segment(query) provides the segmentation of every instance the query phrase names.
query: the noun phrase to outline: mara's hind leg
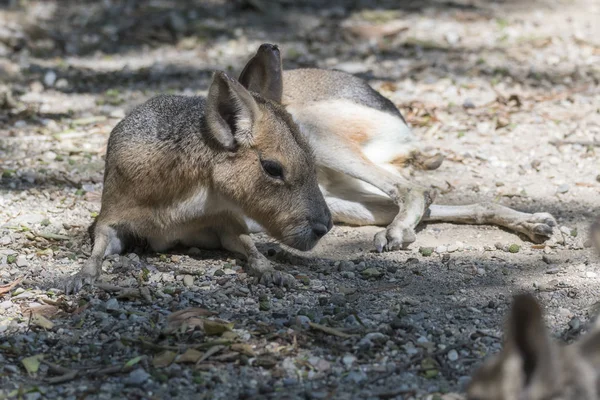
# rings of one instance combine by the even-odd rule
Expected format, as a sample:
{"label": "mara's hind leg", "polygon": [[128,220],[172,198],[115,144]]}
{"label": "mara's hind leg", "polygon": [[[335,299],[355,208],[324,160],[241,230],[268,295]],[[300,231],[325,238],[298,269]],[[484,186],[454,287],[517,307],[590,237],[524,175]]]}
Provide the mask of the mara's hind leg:
{"label": "mara's hind leg", "polygon": [[398,213],[398,207],[388,198],[375,199],[369,198],[363,198],[362,200],[341,198],[329,195],[325,197],[327,204],[331,211],[333,220],[338,223],[356,226],[385,226],[391,223]]}
{"label": "mara's hind leg", "polygon": [[100,276],[101,272],[103,258],[108,255],[121,253],[124,248],[124,241],[123,234],[118,232],[118,230],[110,226],[97,221],[91,227],[93,243],[92,254],[78,273],[68,279],[65,285],[65,290],[66,294],[74,293],[78,291],[86,284],[93,284],[96,279]]}
{"label": "mara's hind leg", "polygon": [[556,223],[554,217],[548,213],[527,213],[514,210],[508,207],[497,204],[485,202],[468,205],[430,205],[428,212],[424,215],[423,221],[474,224],[497,225],[525,235],[531,240],[536,243],[541,243],[551,237]]}

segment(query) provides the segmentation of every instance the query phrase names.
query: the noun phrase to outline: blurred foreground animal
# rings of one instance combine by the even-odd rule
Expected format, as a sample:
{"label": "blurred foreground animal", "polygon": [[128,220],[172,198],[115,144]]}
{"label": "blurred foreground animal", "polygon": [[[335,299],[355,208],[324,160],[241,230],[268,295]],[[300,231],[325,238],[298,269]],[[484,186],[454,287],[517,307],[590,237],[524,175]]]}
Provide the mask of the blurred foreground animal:
{"label": "blurred foreground animal", "polygon": [[515,297],[506,327],[503,350],[497,355],[485,362],[481,368],[475,373],[467,391],[467,400],[600,400],[599,386],[600,358],[600,332],[597,328],[574,344],[566,346],[559,346],[552,341],[545,328],[541,309],[535,299],[528,295],[520,295]]}
{"label": "blurred foreground animal", "polygon": [[331,215],[318,186],[315,159],[307,141],[281,104],[281,87],[272,84],[269,76],[254,76],[246,83],[254,89],[252,93],[221,71],[214,75],[207,97],[158,96],[135,109],[113,129],[108,142],[101,210],[90,231],[93,242],[92,254],[80,271],[67,282],[66,293],[77,291],[85,284],[93,283],[100,274],[103,257],[120,252],[137,243],[142,243],[157,252],[163,252],[179,244],[204,249],[223,248],[246,257],[249,272],[265,283],[290,284],[294,279],[291,275],[274,270],[269,261],[256,248],[248,233],[246,218],[256,221],[273,236],[292,248],[310,250],[332,227]]}
{"label": "blurred foreground animal", "polygon": [[457,206],[431,204],[433,200],[432,192],[428,189],[411,182],[400,173],[408,164],[423,169],[437,169],[443,161],[441,155],[427,157],[420,152],[417,140],[393,103],[373,89],[363,79],[338,71],[315,69],[302,69],[282,71],[280,53],[277,45],[263,44],[241,73],[239,81],[251,91],[260,91],[254,82],[267,81],[283,90],[282,103],[307,138],[316,156],[319,186],[332,213],[334,222],[360,226],[365,225],[386,226],[386,229],[376,234],[373,245],[380,252],[404,248],[416,240],[414,228],[422,221],[440,221],[457,223],[497,225],[523,234],[536,243],[542,242],[551,236],[556,222],[549,213],[524,213],[493,203],[483,203]]}
{"label": "blurred foreground animal", "polygon": [[595,222],[592,225],[590,231],[590,239],[598,255],[599,254],[600,256],[600,218],[597,218]]}

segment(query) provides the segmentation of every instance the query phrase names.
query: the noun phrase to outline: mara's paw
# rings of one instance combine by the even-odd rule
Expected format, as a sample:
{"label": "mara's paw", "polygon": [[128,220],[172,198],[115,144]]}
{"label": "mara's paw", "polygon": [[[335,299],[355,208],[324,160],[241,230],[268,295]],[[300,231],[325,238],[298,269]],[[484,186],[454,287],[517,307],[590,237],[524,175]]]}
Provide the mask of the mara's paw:
{"label": "mara's paw", "polygon": [[542,243],[552,237],[554,229],[557,225],[556,221],[552,215],[548,213],[534,213],[523,218],[523,220],[517,222],[518,230],[527,236],[533,243]]}
{"label": "mara's paw", "polygon": [[406,248],[416,240],[416,236],[413,229],[408,227],[398,228],[400,227],[389,227],[377,233],[374,238],[374,244],[377,252],[389,251],[393,251]]}
{"label": "mara's paw", "polygon": [[274,270],[262,274],[262,275],[259,279],[259,283],[268,286],[273,285],[282,287],[286,287],[290,288],[296,286],[296,279],[291,274],[280,271]]}
{"label": "mara's paw", "polygon": [[74,294],[78,292],[86,285],[93,285],[97,278],[97,275],[88,273],[88,272],[81,271],[76,274],[70,277],[65,280],[64,285],[65,295]]}
{"label": "mara's paw", "polygon": [[266,286],[271,285],[290,287],[295,286],[295,278],[290,274],[280,271],[275,270],[269,260],[263,257],[257,257],[248,259],[248,265],[249,273],[257,278],[259,283]]}

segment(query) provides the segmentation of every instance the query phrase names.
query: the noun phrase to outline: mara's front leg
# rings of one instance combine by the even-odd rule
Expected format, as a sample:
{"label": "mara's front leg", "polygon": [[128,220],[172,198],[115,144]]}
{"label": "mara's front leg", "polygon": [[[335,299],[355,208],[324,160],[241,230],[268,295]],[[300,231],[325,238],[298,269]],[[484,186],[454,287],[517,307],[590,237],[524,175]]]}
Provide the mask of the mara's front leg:
{"label": "mara's front leg", "polygon": [[[334,183],[325,188],[329,206],[336,222],[348,223],[358,225],[363,225],[387,223],[386,229],[376,234],[374,240],[374,244],[377,251],[390,251],[404,248],[416,240],[414,230],[421,220],[425,212],[433,200],[432,192],[426,188],[413,184],[403,177],[392,173],[368,160],[360,153],[349,152],[345,154],[336,153],[336,157],[318,157],[319,164],[327,168],[322,168],[323,180],[331,179]],[[386,194],[395,207],[395,213],[390,217],[390,207],[378,207],[386,205],[379,201],[373,200]],[[361,212],[360,203],[368,210],[374,205],[375,209],[373,215]],[[355,207],[357,212],[346,212],[346,206]],[[383,193],[369,193],[369,189],[377,189]],[[357,185],[356,179],[369,185]],[[346,179],[336,175],[345,174]],[[367,218],[359,217],[363,214],[367,214]]]}
{"label": "mara's front leg", "polygon": [[77,293],[84,285],[92,285],[101,274],[103,258],[108,255],[121,253],[125,246],[125,234],[116,228],[104,223],[104,219],[99,218],[92,227],[93,246],[91,255],[78,273],[68,278],[65,283],[65,294]]}
{"label": "mara's front leg", "polygon": [[219,238],[222,246],[226,250],[240,254],[247,260],[247,266],[249,274],[258,278],[260,283],[265,285],[272,284],[289,287],[294,285],[295,279],[292,275],[274,269],[272,264],[263,254],[259,252],[248,233],[248,229],[243,221],[225,219],[221,221],[215,231]]}

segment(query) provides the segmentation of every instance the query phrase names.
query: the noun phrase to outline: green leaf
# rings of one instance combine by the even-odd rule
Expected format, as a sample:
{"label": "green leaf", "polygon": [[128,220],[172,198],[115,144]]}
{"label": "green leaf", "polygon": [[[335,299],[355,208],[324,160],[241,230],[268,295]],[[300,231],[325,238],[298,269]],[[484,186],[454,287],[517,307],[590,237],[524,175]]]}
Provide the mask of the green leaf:
{"label": "green leaf", "polygon": [[24,358],[21,362],[30,376],[34,375],[38,372],[41,360],[44,358],[44,354],[39,354],[30,357]]}
{"label": "green leaf", "polygon": [[126,363],[125,362],[125,367],[127,368],[131,367],[135,365],[141,361],[143,357],[144,356],[138,356],[130,360]]}

